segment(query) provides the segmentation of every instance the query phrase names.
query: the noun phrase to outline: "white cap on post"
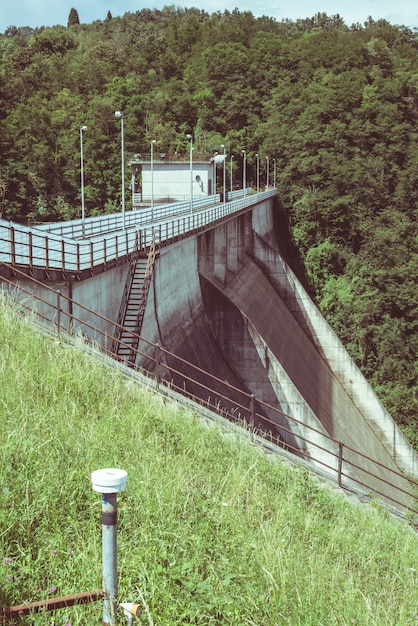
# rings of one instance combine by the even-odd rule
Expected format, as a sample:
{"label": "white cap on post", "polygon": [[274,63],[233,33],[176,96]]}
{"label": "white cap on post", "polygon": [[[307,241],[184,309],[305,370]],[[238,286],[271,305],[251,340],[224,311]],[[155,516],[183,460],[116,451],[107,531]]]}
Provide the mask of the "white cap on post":
{"label": "white cap on post", "polygon": [[93,491],[101,493],[117,493],[126,489],[127,473],[125,470],[115,468],[107,468],[98,470],[92,472],[91,477]]}

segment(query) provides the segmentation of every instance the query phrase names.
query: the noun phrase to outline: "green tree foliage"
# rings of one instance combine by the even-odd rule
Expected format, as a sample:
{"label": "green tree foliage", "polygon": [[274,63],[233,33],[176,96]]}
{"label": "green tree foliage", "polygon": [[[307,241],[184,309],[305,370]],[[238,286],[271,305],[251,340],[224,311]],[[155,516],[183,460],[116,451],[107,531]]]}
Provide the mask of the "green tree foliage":
{"label": "green tree foliage", "polygon": [[71,8],[69,13],[67,26],[70,27],[77,24],[81,24],[80,23],[78,12],[75,8]]}
{"label": "green tree foliage", "polygon": [[86,25],[79,24],[77,10],[71,9],[67,26],[35,29],[10,27],[0,38],[0,210],[4,217],[24,222],[67,218],[80,213],[80,161],[79,126],[88,125],[84,148],[86,214],[98,214],[120,205],[120,126],[113,114],[118,108],[125,111],[125,142],[127,155],[148,151],[150,138],[156,139],[160,152],[188,152],[185,132],[194,132],[196,152],[214,153],[223,142],[234,159],[235,182],[242,181],[241,149],[246,149],[249,180],[257,152],[264,167],[266,154],[275,159],[281,205],[319,306],[390,411],[413,440],[418,441],[418,362],[418,306],[417,302],[418,246],[416,222],[418,207],[418,35],[410,29],[370,18],[364,25],[346,25],[341,17],[318,13],[310,19],[277,21],[237,10],[209,14],[202,9],[167,6],[160,10],[145,9]]}

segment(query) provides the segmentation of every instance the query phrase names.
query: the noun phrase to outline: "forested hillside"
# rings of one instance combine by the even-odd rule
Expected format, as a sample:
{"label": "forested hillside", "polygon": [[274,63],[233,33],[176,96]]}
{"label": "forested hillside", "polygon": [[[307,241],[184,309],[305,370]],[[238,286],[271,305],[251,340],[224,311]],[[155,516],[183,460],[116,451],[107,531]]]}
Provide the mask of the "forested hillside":
{"label": "forested hillside", "polygon": [[145,9],[85,25],[72,14],[68,27],[9,29],[0,36],[0,215],[21,222],[68,218],[80,215],[80,126],[87,125],[84,135],[85,194],[87,215],[120,209],[120,122],[113,116],[116,109],[124,110],[126,156],[148,151],[152,139],[160,153],[188,153],[187,133],[193,132],[196,150],[211,154],[225,144],[229,160],[232,154],[237,185],[242,179],[242,150],[246,149],[249,182],[255,183],[256,154],[260,155],[263,182],[267,156],[276,162],[280,202],[318,304],[390,412],[418,448],[418,332],[417,276],[418,270],[418,35],[409,29],[370,19],[366,24],[346,25],[340,17],[317,14],[311,19],[279,22],[238,11],[209,14],[202,10],[167,7],[163,11]]}

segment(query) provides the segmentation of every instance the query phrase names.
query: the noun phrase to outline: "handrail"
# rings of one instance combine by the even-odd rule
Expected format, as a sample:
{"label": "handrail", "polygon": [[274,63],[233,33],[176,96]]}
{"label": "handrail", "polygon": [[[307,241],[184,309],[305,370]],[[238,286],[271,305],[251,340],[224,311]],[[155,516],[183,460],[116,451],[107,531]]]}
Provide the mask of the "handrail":
{"label": "handrail", "polygon": [[[417,496],[418,492],[418,481],[386,466],[361,452],[268,404],[178,356],[155,343],[130,332],[148,352],[136,348],[137,355],[149,363],[149,369],[144,367],[141,371],[148,377],[154,378],[157,388],[162,386],[190,399],[231,420],[240,422],[257,419],[262,426],[264,435],[280,445],[280,434],[290,434],[301,443],[309,443],[309,453],[301,447],[296,448],[287,442],[282,449],[294,459],[305,459],[310,463],[322,468],[328,478],[334,477],[338,485],[346,489],[356,490],[358,486],[364,488],[363,495],[373,493],[384,501],[391,501],[397,510],[403,514],[418,516]],[[55,296],[55,302],[48,301],[29,290],[2,276],[0,271],[0,280],[3,284],[7,295],[18,302],[21,309],[33,313],[50,326],[52,318],[58,333],[64,329],[71,332],[92,331],[95,337],[103,337],[101,352],[114,357],[113,352],[107,348],[116,337],[100,329],[98,325],[84,320],[69,311],[77,310],[87,312],[90,318],[121,328],[113,321],[32,278],[30,280]],[[254,408],[269,408],[272,413],[283,416],[296,429],[303,426],[303,432],[296,432],[292,428],[281,425]],[[412,488],[410,492],[380,475],[382,469],[395,478],[400,478]],[[43,308],[51,310],[49,316],[39,312],[33,305],[37,302],[41,303]],[[391,487],[400,497],[393,497],[383,491],[385,484]],[[383,487],[378,488],[365,481],[368,475]],[[16,268],[15,273],[27,279],[27,275]],[[273,428],[279,432],[279,440],[272,435]],[[354,474],[352,469],[361,471],[361,479]],[[63,309],[61,304],[63,300],[67,302],[67,310]],[[29,298],[19,299],[19,294],[24,294]],[[314,457],[313,449],[318,449],[319,453]],[[401,500],[403,495],[407,497],[407,502]],[[66,315],[68,324],[62,323]],[[132,349],[131,345],[120,343]],[[174,382],[177,375],[180,382]],[[318,443],[318,433],[322,437]],[[324,461],[323,452],[327,455]]]}
{"label": "handrail", "polygon": [[[47,223],[41,223],[36,225],[36,229],[62,236],[73,238],[86,239],[99,236],[114,231],[123,230],[123,212],[115,213],[85,218],[83,231],[83,219],[76,219],[63,222]],[[190,210],[190,200],[172,203],[156,205],[152,208],[147,206],[129,211],[125,213],[125,227],[130,228],[156,221],[158,222],[174,215],[180,215]],[[203,208],[218,203],[220,199],[219,195],[213,195],[200,198],[195,198],[193,204],[194,208]]]}
{"label": "handrail", "polygon": [[26,267],[32,277],[36,268],[48,273],[55,271],[62,275],[71,274],[77,275],[84,271],[93,274],[98,267],[106,268],[130,255],[134,249],[138,231],[140,231],[141,246],[144,250],[151,245],[154,232],[156,245],[161,247],[186,236],[199,232],[203,229],[248,209],[260,202],[276,195],[276,190],[270,190],[258,194],[254,194],[221,204],[214,204],[201,210],[183,212],[168,216],[161,221],[147,225],[139,221],[124,230],[108,231],[90,239],[77,240],[66,236],[47,232],[40,228],[32,228],[0,219],[0,261],[13,267]]}

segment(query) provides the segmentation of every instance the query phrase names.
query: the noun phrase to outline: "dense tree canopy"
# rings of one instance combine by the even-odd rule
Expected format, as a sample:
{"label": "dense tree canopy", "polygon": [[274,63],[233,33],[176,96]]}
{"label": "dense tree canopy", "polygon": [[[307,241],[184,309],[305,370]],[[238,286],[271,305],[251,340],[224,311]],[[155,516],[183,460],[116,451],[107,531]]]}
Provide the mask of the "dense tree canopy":
{"label": "dense tree canopy", "polygon": [[197,150],[215,152],[224,143],[234,158],[236,182],[241,181],[241,149],[247,152],[249,179],[255,180],[255,154],[275,160],[280,202],[319,306],[385,404],[418,447],[417,406],[418,305],[417,290],[418,250],[417,216],[418,202],[418,35],[409,29],[380,20],[347,26],[339,15],[317,14],[310,19],[278,22],[268,17],[256,18],[249,12],[227,11],[210,14],[200,9],[182,9],[171,6],[160,11],[146,9],[86,25],[69,16],[68,28],[9,28],[0,38],[0,214],[7,218],[27,222],[80,215],[79,126],[87,125],[84,141],[86,211],[90,214],[116,210],[120,202],[120,126],[113,115],[116,109],[124,109],[126,155],[147,151],[150,139],[156,139],[159,152],[188,152],[186,133],[193,131]]}

